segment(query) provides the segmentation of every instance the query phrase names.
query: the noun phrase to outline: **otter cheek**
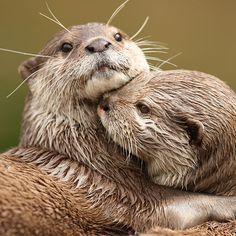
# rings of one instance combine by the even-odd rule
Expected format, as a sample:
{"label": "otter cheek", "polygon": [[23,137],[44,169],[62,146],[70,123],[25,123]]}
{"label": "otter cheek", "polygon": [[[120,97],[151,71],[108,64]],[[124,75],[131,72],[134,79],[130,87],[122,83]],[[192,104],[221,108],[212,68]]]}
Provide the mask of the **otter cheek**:
{"label": "otter cheek", "polygon": [[[145,56],[144,55],[142,51],[135,43],[132,42],[127,45],[127,47],[128,57],[132,66],[130,68],[129,75],[130,77],[134,77],[141,72],[149,72],[150,70],[150,68],[147,61]],[[131,51],[132,53],[132,54],[130,53]]]}

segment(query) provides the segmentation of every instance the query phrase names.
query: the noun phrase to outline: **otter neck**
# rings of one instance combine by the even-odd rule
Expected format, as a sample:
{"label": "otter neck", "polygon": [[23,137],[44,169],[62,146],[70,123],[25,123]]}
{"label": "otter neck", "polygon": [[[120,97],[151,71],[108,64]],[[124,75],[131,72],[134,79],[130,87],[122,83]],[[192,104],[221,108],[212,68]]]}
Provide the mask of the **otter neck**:
{"label": "otter neck", "polygon": [[119,151],[112,142],[108,142],[105,136],[105,132],[96,114],[97,105],[96,102],[85,100],[76,102],[76,106],[74,106],[72,110],[64,112],[55,112],[39,107],[35,107],[35,103],[29,94],[25,107],[23,120],[22,133],[19,148],[30,148],[35,147],[45,150],[52,151],[65,156],[69,159],[85,165],[99,172],[99,173],[110,177],[116,179],[121,176],[120,172],[121,168],[125,172],[126,169],[131,169],[132,165],[128,164],[125,158]]}
{"label": "otter neck", "polygon": [[[234,139],[226,138],[220,142],[216,143],[213,148],[209,147],[200,150],[198,154],[201,158],[201,162],[199,163],[199,167],[187,176],[188,183],[186,189],[192,191],[213,193],[219,195],[226,195],[228,196],[236,194],[236,188],[235,184],[236,180],[236,175],[235,171],[236,165],[235,163],[236,159],[236,149],[232,147],[234,147]],[[232,150],[232,152],[228,154],[227,150]],[[225,132],[224,137],[228,136]],[[204,150],[209,150],[209,153],[208,153]]]}

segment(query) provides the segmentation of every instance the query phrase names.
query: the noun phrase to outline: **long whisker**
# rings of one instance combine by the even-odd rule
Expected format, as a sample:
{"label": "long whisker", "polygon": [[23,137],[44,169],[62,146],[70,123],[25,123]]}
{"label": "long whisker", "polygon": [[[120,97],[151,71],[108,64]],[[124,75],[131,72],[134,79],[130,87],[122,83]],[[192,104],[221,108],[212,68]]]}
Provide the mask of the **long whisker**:
{"label": "long whisker", "polygon": [[36,54],[24,52],[14,50],[2,48],[0,48],[0,51],[2,51],[14,53],[24,55],[33,56],[40,57],[49,58],[53,58],[53,57],[45,55]]}
{"label": "long whisker", "polygon": [[[24,84],[32,77],[39,72],[45,69],[43,66],[41,69],[39,69],[30,75],[19,84],[11,93],[7,95],[7,99],[8,98],[11,96]],[[44,63],[39,64],[42,65],[46,63]]]}
{"label": "long whisker", "polygon": [[162,62],[165,61],[157,57],[146,56],[146,59],[152,61],[157,61]]}
{"label": "long whisker", "polygon": [[51,21],[59,25],[61,24],[58,24],[59,23],[55,20],[44,14],[40,12],[39,11],[39,15],[40,15]]}
{"label": "long whisker", "polygon": [[141,46],[145,46],[158,48],[165,49],[167,50],[168,48],[161,43],[149,41],[142,41],[135,43],[140,47]]}
{"label": "long whisker", "polygon": [[34,75],[38,73],[39,71],[43,69],[42,67],[41,69],[40,69],[36,71],[30,75],[19,84],[10,94],[8,94],[6,98],[8,98],[12,95],[25,83]]}
{"label": "long whisker", "polygon": [[25,82],[25,80],[22,80],[24,81],[20,83],[11,93],[6,96],[6,98],[8,98],[16,92]]}
{"label": "long whisker", "polygon": [[137,41],[137,43],[143,43],[154,44],[162,46],[166,46],[166,43],[162,42],[155,41],[145,39]]}
{"label": "long whisker", "polygon": [[140,47],[141,49],[145,51],[145,50],[149,51],[150,50],[167,50],[165,48],[159,47]]}
{"label": "long whisker", "polygon": [[147,39],[151,37],[150,34],[149,36],[145,36],[140,38],[136,40],[133,41],[136,43],[137,43],[144,40],[145,39]]}
{"label": "long whisker", "polygon": [[127,0],[119,6],[114,12],[109,19],[106,24],[109,25],[114,18],[124,7],[129,1],[130,0]]}
{"label": "long whisker", "polygon": [[153,64],[148,63],[149,66],[151,70],[160,70],[157,66],[151,65]]}
{"label": "long whisker", "polygon": [[137,36],[143,29],[147,23],[149,19],[149,17],[146,17],[145,21],[144,22],[137,32],[129,39],[131,40]]}
{"label": "long whisker", "polygon": [[153,71],[159,70],[158,67],[151,65],[149,65],[149,66],[152,72]]}
{"label": "long whisker", "polygon": [[63,28],[68,32],[70,32],[58,19],[52,11],[49,6],[47,2],[46,1],[46,6],[51,15],[58,24],[59,25]]}
{"label": "long whisker", "polygon": [[167,60],[163,60],[159,58],[155,57],[146,56],[147,61],[148,60],[155,61],[163,62],[160,64],[164,64],[162,63],[167,64],[177,67],[176,65],[170,62],[169,63],[169,59],[171,60],[173,58],[170,58]]}
{"label": "long whisker", "polygon": [[156,50],[142,50],[145,55],[147,54],[148,55],[150,53],[162,53],[166,54],[167,52],[166,51]]}
{"label": "long whisker", "polygon": [[44,14],[40,12],[39,13],[40,15],[53,22],[60,26],[67,31],[70,32],[69,30],[60,24],[55,20]]}
{"label": "long whisker", "polygon": [[162,66],[165,64],[171,64],[175,66],[176,68],[177,66],[169,62],[169,61],[182,54],[182,52],[179,53],[171,57],[164,61],[159,65],[158,66],[159,70],[161,67]]}

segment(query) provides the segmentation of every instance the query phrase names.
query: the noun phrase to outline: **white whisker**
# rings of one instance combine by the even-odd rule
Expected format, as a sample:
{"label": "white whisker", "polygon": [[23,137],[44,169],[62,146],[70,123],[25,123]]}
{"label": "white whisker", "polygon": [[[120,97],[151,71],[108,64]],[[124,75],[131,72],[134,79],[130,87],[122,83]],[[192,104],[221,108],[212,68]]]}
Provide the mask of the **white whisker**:
{"label": "white whisker", "polygon": [[44,68],[42,68],[36,71],[30,75],[19,84],[10,94],[8,94],[6,98],[8,98],[14,94],[21,86],[29,80],[32,76],[36,74],[41,70]]}
{"label": "white whisker", "polygon": [[149,64],[150,69],[153,71],[159,70],[160,69],[156,66],[152,65]]}
{"label": "white whisker", "polygon": [[145,55],[147,54],[148,55],[150,53],[161,53],[165,54],[168,52],[157,50],[153,51],[155,50],[151,51],[147,50],[142,50]]}
{"label": "white whisker", "polygon": [[133,41],[136,43],[137,43],[144,40],[145,39],[152,37],[149,35],[150,36],[145,36],[140,38],[136,40]]}
{"label": "white whisker", "polygon": [[165,50],[165,48],[159,47],[139,47],[143,50]]}
{"label": "white whisker", "polygon": [[131,37],[130,36],[130,40],[131,40],[137,36],[143,29],[146,25],[149,19],[149,17],[146,17],[146,18],[144,22],[137,32]]}
{"label": "white whisker", "polygon": [[53,58],[53,57],[45,55],[36,54],[24,52],[14,50],[2,48],[0,48],[0,51],[2,51],[14,53],[24,55],[33,56],[40,57],[49,58]]}
{"label": "white whisker", "polygon": [[157,51],[164,50],[162,51],[166,50],[166,48],[158,47],[140,47],[143,51],[154,50],[152,51],[157,50]]}
{"label": "white whisker", "polygon": [[154,46],[165,49],[169,49],[166,47],[166,44],[162,42],[158,42],[147,40],[143,40],[136,43],[136,44],[140,46]]}
{"label": "white whisker", "polygon": [[127,0],[119,6],[114,12],[109,19],[106,24],[109,25],[114,18],[124,7],[128,2],[130,0]]}
{"label": "white whisker", "polygon": [[40,15],[53,22],[57,24],[59,23],[55,20],[44,14],[40,12],[39,11],[39,15]]}
{"label": "white whisker", "polygon": [[[154,61],[158,61],[162,63],[160,64],[167,64],[171,65],[175,67],[178,67],[173,63],[169,62],[169,60],[170,60],[173,58],[169,58],[168,60],[164,60],[154,57],[146,56],[146,59],[149,60]],[[159,65],[158,68],[160,68]]]}
{"label": "white whisker", "polygon": [[44,14],[40,12],[39,13],[40,15],[53,22],[60,26],[67,31],[70,32],[70,31],[61,25],[55,20]]}
{"label": "white whisker", "polygon": [[11,93],[6,96],[6,98],[8,98],[16,92],[25,82],[25,80],[22,80],[24,81],[20,83]]}
{"label": "white whisker", "polygon": [[47,2],[46,1],[46,6],[51,15],[54,19],[56,22],[54,23],[56,23],[63,28],[68,32],[70,32],[58,19],[52,11],[49,6]]}
{"label": "white whisker", "polygon": [[171,64],[175,66],[176,68],[177,66],[169,62],[169,61],[178,56],[182,54],[182,52],[179,53],[171,57],[164,61],[159,65],[158,66],[159,70],[161,67],[162,66],[165,64]]}

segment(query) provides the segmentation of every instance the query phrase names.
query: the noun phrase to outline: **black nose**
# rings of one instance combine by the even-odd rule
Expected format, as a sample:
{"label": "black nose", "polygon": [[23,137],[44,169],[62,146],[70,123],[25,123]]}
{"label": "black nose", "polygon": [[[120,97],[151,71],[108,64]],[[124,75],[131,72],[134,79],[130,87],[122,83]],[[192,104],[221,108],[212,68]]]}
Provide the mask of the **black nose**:
{"label": "black nose", "polygon": [[85,47],[85,49],[92,53],[98,52],[102,52],[108,49],[111,44],[111,43],[107,41],[104,39],[95,39],[94,41],[89,44],[89,45]]}
{"label": "black nose", "polygon": [[109,105],[109,101],[106,97],[106,99],[102,100],[99,105],[101,107],[99,108],[105,111],[105,112],[109,112],[110,108]]}

